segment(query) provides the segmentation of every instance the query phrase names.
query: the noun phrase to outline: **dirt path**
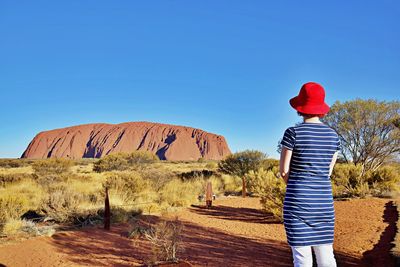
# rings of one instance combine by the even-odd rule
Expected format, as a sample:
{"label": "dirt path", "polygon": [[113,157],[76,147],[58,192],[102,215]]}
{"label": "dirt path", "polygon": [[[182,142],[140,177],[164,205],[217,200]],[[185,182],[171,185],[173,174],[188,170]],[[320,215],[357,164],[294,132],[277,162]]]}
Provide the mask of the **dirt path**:
{"label": "dirt path", "polygon": [[[213,209],[207,210],[201,207],[194,207],[182,210],[170,216],[178,215],[185,225],[183,236],[185,250],[180,256],[196,266],[292,266],[290,249],[286,243],[285,231],[282,224],[278,224],[259,210],[260,206],[257,198],[226,198],[215,201]],[[17,243],[0,246],[0,265],[13,266],[139,266],[149,258],[150,247],[148,243],[142,240],[134,242],[125,237],[129,228],[127,224],[113,226],[111,232],[106,232],[99,228],[87,228],[83,230],[59,233],[50,238],[41,237]],[[339,266],[394,266],[389,254],[390,244],[396,230],[395,225],[397,218],[397,212],[389,199],[369,199],[335,202],[336,219],[334,249]],[[149,216],[145,219],[155,222],[159,219],[153,216]]]}

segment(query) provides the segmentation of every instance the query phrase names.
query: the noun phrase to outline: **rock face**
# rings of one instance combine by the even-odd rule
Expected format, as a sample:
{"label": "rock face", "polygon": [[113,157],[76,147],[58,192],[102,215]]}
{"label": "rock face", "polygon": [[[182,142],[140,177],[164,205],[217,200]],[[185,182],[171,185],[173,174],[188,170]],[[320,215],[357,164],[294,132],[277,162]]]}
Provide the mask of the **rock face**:
{"label": "rock face", "polygon": [[119,124],[107,124],[101,123],[81,125],[41,132],[36,135],[22,155],[22,158],[69,158],[73,159],[84,158],[99,158],[111,153],[124,152],[131,152],[137,150],[145,150],[150,151],[158,156],[161,160],[196,160],[200,158],[219,160],[231,153],[223,136],[206,132],[202,130],[188,127],[148,122],[128,122]]}

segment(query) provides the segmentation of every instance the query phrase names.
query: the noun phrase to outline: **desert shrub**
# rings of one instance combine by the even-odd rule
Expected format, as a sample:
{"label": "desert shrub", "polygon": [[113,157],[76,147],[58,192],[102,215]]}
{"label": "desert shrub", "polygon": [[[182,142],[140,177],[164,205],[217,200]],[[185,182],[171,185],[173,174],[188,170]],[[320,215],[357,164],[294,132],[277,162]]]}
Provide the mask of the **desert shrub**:
{"label": "desert shrub", "polygon": [[246,176],[250,183],[250,188],[256,195],[260,197],[260,202],[263,207],[265,211],[270,213],[276,218],[281,221],[283,220],[283,204],[285,196],[286,186],[282,178],[277,177],[272,171],[267,171],[261,168],[256,171],[250,171]]}
{"label": "desert shrub", "polygon": [[0,174],[0,187],[3,187],[10,184],[19,182],[27,179],[31,179],[33,177],[31,174],[25,173],[9,173],[7,174]]}
{"label": "desert shrub", "polygon": [[144,234],[146,238],[150,241],[152,250],[152,256],[151,263],[155,264],[160,261],[175,262],[178,260],[178,253],[183,250],[182,240],[181,236],[183,228],[183,224],[176,218],[172,221],[162,221],[156,224],[155,226],[148,230],[145,230]]}
{"label": "desert shrub", "polygon": [[246,150],[241,152],[237,152],[229,155],[219,162],[218,167],[219,171],[223,173],[238,176],[242,179],[242,196],[245,197],[247,193],[246,192],[246,188],[247,182],[245,177],[248,172],[252,170],[254,171],[259,169],[267,158],[266,154],[262,152],[254,150]]}
{"label": "desert shrub", "polygon": [[206,169],[212,170],[216,170],[218,167],[218,162],[214,161],[208,161],[206,165],[205,166]]}
{"label": "desert shrub", "polygon": [[336,164],[331,177],[332,179],[332,185],[334,197],[364,197],[371,194],[378,196],[383,196],[388,195],[393,192],[398,192],[400,189],[399,185],[400,179],[399,169],[392,165],[385,165],[376,170],[363,173],[361,165],[347,164]]}
{"label": "desert shrub", "polygon": [[182,181],[179,179],[174,179],[165,184],[165,185],[160,192],[160,202],[165,202],[170,206],[177,207],[181,207],[188,206],[197,201],[197,197],[202,193],[203,189],[201,180]]}
{"label": "desert shrub", "polygon": [[352,187],[349,187],[348,190],[350,196],[354,197],[354,196],[363,198],[371,194],[371,191],[369,186],[367,182],[364,182]]}
{"label": "desert shrub", "polygon": [[122,203],[131,203],[135,201],[138,197],[140,193],[144,191],[148,186],[147,181],[142,178],[139,172],[133,171],[128,172],[111,172],[106,175],[106,180],[103,184],[103,188],[108,187],[110,192],[110,196],[116,196],[124,202]]}
{"label": "desert shrub", "polygon": [[8,219],[0,229],[2,234],[6,236],[10,236],[14,235],[18,233],[22,227],[23,223],[22,220],[18,219]]}
{"label": "desert shrub", "polygon": [[135,151],[131,153],[114,153],[106,156],[100,159],[94,163],[93,168],[94,172],[117,171],[121,171],[129,169],[129,168],[141,166],[145,164],[153,163],[158,161],[158,157],[150,152],[146,151]]}
{"label": "desert shrub", "polygon": [[223,187],[223,191],[226,193],[224,194],[233,194],[235,195],[240,193],[242,189],[242,179],[237,176],[225,174],[220,175]]}
{"label": "desert shrub", "polygon": [[71,219],[72,214],[77,211],[79,204],[82,200],[83,196],[74,191],[73,191],[64,185],[57,185],[49,189],[50,190],[48,194],[44,199],[41,208],[46,214],[48,216],[58,222],[65,222]]}
{"label": "desert shrub", "polygon": [[9,219],[3,226],[0,230],[0,233],[8,237],[20,235],[37,236],[50,236],[54,234],[55,232],[54,226],[40,226],[38,225],[34,222],[22,219]]}
{"label": "desert shrub", "polygon": [[158,168],[145,168],[143,169],[138,170],[138,171],[143,178],[143,179],[147,180],[151,184],[151,188],[156,192],[159,192],[164,185],[174,178],[174,174],[170,171]]}
{"label": "desert shrub", "polygon": [[362,175],[362,169],[360,165],[348,164],[343,164],[339,163],[335,165],[332,173],[331,178],[333,193],[334,198],[341,197],[347,197],[358,196],[367,194],[365,186],[365,179]]}
{"label": "desert shrub", "polygon": [[15,159],[9,158],[11,159],[0,159],[0,168],[18,168],[25,167],[31,164],[34,160],[28,159],[21,159],[17,158]]}
{"label": "desert shrub", "polygon": [[14,195],[6,193],[4,193],[0,195],[0,223],[4,223],[10,219],[17,219],[21,217],[29,208],[29,202],[27,198],[23,195]]}
{"label": "desert shrub", "polygon": [[122,223],[127,222],[132,219],[136,216],[141,214],[143,212],[139,209],[134,209],[127,207],[128,208],[118,207],[112,207],[111,210],[111,222],[116,223]]}
{"label": "desert shrub", "polygon": [[40,176],[41,175],[46,175],[50,174],[55,175],[59,175],[65,173],[69,171],[73,164],[74,163],[70,160],[59,158],[50,158],[52,159],[48,159],[36,161],[32,164],[32,167],[35,173],[36,174]]}
{"label": "desert shrub", "polygon": [[22,220],[22,224],[19,230],[31,236],[51,236],[55,233],[55,229],[53,225],[44,226],[40,226],[34,222],[27,220]]}
{"label": "desert shrub", "polygon": [[263,169],[269,171],[269,170],[273,170],[275,168],[279,168],[279,160],[273,159],[266,159],[262,161],[261,166]]}
{"label": "desert shrub", "polygon": [[127,161],[130,166],[138,164],[143,164],[154,163],[160,160],[159,159],[155,154],[154,154],[149,151],[139,150],[135,151],[134,151],[126,155],[126,157]]}
{"label": "desert shrub", "polygon": [[196,179],[201,178],[207,178],[211,177],[214,173],[215,172],[210,170],[204,169],[202,170],[192,170],[188,172],[185,172],[178,175],[184,180]]}
{"label": "desert shrub", "polygon": [[400,174],[398,169],[395,166],[387,165],[369,173],[368,181],[372,188],[373,194],[377,196],[382,196],[389,193],[394,192],[398,192],[400,188],[399,186],[400,178]]}
{"label": "desert shrub", "polygon": [[93,171],[97,172],[114,171],[122,171],[128,169],[129,167],[126,157],[126,155],[122,153],[118,153],[114,154],[111,154],[104,157],[95,162],[93,166]]}
{"label": "desert shrub", "polygon": [[59,183],[66,182],[68,178],[68,175],[64,174],[50,173],[46,174],[42,174],[42,175],[33,174],[32,176],[35,182],[36,181],[40,186],[44,187],[48,187],[55,184]]}

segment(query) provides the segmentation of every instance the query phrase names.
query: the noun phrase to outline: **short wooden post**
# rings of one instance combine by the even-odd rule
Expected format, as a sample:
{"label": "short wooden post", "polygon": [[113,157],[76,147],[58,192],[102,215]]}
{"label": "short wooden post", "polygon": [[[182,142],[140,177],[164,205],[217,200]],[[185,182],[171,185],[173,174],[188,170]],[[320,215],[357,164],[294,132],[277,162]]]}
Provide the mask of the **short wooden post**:
{"label": "short wooden post", "polygon": [[213,196],[212,185],[211,181],[208,181],[206,184],[206,190],[205,194],[206,202],[206,208],[211,208],[212,204]]}
{"label": "short wooden post", "polygon": [[105,196],[105,204],[104,221],[104,229],[109,230],[110,230],[110,206],[109,202],[108,187],[106,187]]}

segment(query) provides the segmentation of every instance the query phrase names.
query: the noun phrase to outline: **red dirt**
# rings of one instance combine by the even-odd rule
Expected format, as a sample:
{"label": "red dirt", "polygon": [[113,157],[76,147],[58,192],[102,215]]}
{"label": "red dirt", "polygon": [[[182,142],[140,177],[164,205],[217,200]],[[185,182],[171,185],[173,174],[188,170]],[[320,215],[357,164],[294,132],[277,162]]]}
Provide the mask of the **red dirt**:
{"label": "red dirt", "polygon": [[[292,266],[290,249],[287,244],[283,225],[277,223],[270,217],[260,211],[260,205],[257,198],[248,198],[244,199],[235,197],[216,200],[212,209],[205,209],[201,207],[192,207],[170,215],[177,215],[184,223],[183,239],[186,250],[180,254],[181,258],[196,266]],[[0,263],[10,267],[15,266],[139,266],[149,259],[151,250],[148,242],[140,239],[135,242],[125,237],[129,228],[128,224],[113,225],[109,233],[98,227],[86,228],[80,231],[71,231],[58,233],[51,238],[47,237],[34,238],[29,240],[0,246]],[[382,199],[372,198],[356,200],[335,202],[336,219],[334,248],[338,266],[394,266],[393,261],[389,255],[390,243],[396,231],[395,223],[397,219],[397,212],[390,199]],[[147,221],[154,222],[160,219],[154,216],[143,216]]]}

